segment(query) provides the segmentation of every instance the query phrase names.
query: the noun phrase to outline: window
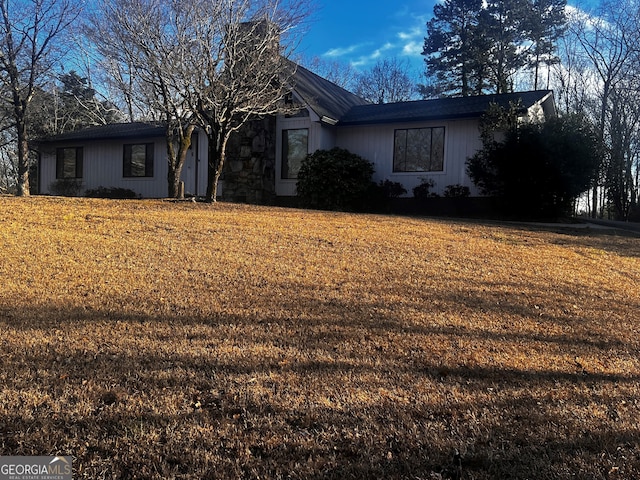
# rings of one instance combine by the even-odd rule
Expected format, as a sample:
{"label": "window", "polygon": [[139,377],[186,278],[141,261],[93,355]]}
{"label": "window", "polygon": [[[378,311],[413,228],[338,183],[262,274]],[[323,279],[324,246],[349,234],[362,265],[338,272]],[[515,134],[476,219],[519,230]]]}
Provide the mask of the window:
{"label": "window", "polygon": [[69,148],[58,148],[56,154],[56,179],[68,179],[83,178],[83,151],[82,147],[71,147]]}
{"label": "window", "polygon": [[308,129],[293,129],[289,130],[283,130],[282,145],[282,162],[281,179],[296,179],[302,160],[308,155]]}
{"label": "window", "polygon": [[393,172],[434,172],[443,171],[444,167],[444,147],[445,127],[435,127],[433,128],[400,129],[395,131],[394,146],[394,159]]}
{"label": "window", "polygon": [[124,145],[123,177],[153,177],[154,158],[153,154],[154,150],[154,143],[149,143],[147,144],[134,144]]}

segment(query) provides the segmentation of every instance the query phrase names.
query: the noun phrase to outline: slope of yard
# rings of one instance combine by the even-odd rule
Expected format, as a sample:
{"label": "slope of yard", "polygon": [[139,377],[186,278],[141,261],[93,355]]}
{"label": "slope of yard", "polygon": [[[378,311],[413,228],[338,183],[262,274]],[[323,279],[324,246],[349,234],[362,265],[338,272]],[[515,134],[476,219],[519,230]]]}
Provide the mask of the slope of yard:
{"label": "slope of yard", "polygon": [[0,197],[0,455],[74,455],[74,478],[219,478],[592,479],[640,479],[640,238],[596,231],[558,231],[473,222],[315,212],[222,204],[213,206],[187,203]]}

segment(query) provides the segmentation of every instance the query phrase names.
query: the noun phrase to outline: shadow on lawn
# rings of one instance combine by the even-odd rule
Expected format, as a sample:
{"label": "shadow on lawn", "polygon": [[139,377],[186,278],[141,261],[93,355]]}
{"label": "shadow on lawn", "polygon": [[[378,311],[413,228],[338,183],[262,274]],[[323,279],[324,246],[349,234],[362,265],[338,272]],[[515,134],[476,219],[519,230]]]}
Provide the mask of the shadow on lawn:
{"label": "shadow on lawn", "polygon": [[[211,318],[163,317],[72,309],[38,309],[15,311],[5,307],[0,312],[0,324],[26,331],[32,330],[54,340],[53,327],[74,337],[74,324],[93,334],[96,347],[78,344],[69,350],[59,341],[28,348],[3,340],[3,360],[7,373],[4,399],[15,398],[15,404],[3,403],[6,414],[0,422],[0,454],[37,455],[61,452],[77,455],[74,464],[81,478],[348,478],[467,479],[512,478],[632,478],[640,475],[640,432],[633,418],[640,407],[635,396],[640,377],[637,371],[608,374],[558,369],[522,370],[512,367],[466,365],[432,356],[428,350],[428,338],[438,337],[451,345],[463,337],[481,344],[534,342],[562,348],[574,344],[604,352],[628,347],[616,340],[577,339],[540,333],[482,331],[448,325],[432,326],[406,325],[392,314],[365,315],[347,326],[336,318],[254,318],[221,314]],[[127,325],[127,335],[149,336],[149,349],[135,349],[125,346],[127,338],[109,338],[109,322]],[[278,355],[255,355],[253,347],[277,347]],[[173,341],[176,350],[159,354],[155,347]],[[216,348],[234,346],[231,357],[217,356]],[[83,398],[92,408],[82,410],[73,403]],[[374,312],[376,305],[359,304],[364,313]],[[183,352],[183,346],[194,344],[193,354]],[[365,400],[346,394],[355,388]],[[393,397],[412,394],[410,403]],[[349,307],[333,300],[336,311]],[[153,337],[160,326],[164,334]]]}
{"label": "shadow on lawn", "polygon": [[[499,225],[518,230],[522,232],[545,232],[557,234],[557,238],[551,242],[560,245],[596,248],[605,251],[617,254],[624,257],[640,257],[640,232],[612,228],[608,229],[593,228],[588,226],[572,228],[572,226],[547,224],[505,224],[499,223]],[[487,225],[497,226],[495,224],[487,223]]]}

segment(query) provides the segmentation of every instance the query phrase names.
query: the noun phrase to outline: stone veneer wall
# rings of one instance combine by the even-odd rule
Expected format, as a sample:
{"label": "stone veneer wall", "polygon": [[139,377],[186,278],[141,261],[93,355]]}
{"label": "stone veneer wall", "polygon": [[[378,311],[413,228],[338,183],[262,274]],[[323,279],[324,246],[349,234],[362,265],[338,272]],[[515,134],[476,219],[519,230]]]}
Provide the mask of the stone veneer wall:
{"label": "stone veneer wall", "polygon": [[276,119],[272,116],[250,120],[241,130],[232,135],[227,146],[227,157],[221,179],[224,183],[222,199],[226,201],[239,202],[254,204],[273,204],[275,200],[275,183]]}

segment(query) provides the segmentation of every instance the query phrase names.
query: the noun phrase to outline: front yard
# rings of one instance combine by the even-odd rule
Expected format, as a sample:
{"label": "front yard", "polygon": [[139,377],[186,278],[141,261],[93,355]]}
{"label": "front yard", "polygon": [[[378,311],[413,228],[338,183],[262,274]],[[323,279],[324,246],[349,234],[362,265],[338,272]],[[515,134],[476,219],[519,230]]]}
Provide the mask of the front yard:
{"label": "front yard", "polygon": [[333,213],[223,204],[214,206],[173,202],[0,197],[0,455],[74,455],[74,478],[243,478],[570,479],[640,479],[640,238],[592,230],[562,230],[462,221]]}

